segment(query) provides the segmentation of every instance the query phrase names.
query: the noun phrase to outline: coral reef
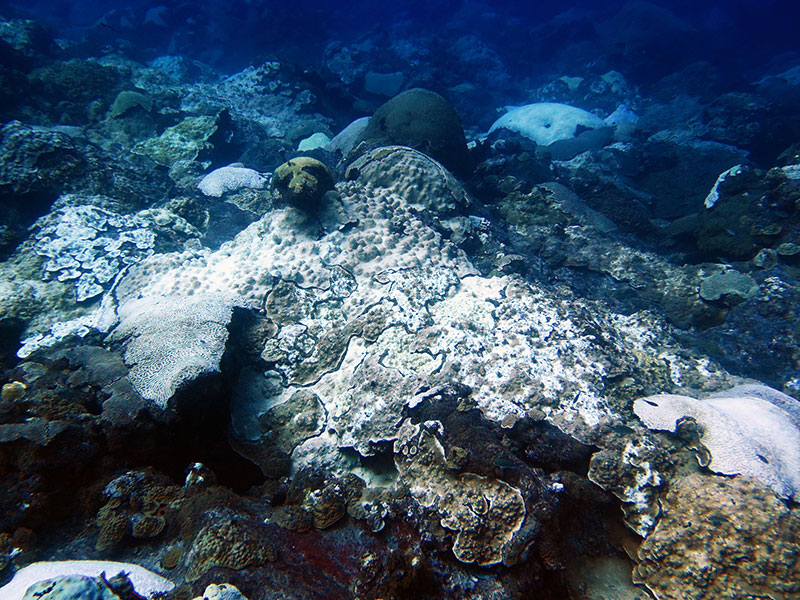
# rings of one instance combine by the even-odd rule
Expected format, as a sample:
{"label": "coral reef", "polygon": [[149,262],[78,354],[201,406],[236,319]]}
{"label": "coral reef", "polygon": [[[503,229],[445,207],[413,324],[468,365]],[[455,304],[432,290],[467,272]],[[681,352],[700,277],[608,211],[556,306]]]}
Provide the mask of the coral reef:
{"label": "coral reef", "polygon": [[798,489],[800,485],[800,219],[800,74],[791,19],[754,3],[674,8],[638,2],[565,8],[552,3],[414,2],[390,8],[363,0],[344,7],[244,2],[226,12],[209,3],[53,3],[16,2],[0,20],[0,576],[0,596],[105,600],[367,600],[536,598],[540,600],[798,597]]}

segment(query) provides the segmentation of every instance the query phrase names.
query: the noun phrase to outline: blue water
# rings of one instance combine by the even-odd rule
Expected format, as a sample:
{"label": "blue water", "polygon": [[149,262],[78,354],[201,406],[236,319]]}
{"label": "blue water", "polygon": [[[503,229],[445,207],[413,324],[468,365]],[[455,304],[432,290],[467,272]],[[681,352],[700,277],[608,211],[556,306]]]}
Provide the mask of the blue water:
{"label": "blue water", "polygon": [[[625,1],[534,2],[405,1],[384,3],[358,0],[343,3],[303,0],[292,2],[257,1],[187,2],[133,2],[49,1],[6,2],[0,10],[5,16],[29,17],[41,21],[71,40],[85,39],[94,50],[132,45],[132,51],[155,55],[170,52],[201,59],[214,54],[214,65],[234,69],[256,60],[260,54],[283,54],[312,66],[327,43],[335,39],[353,40],[381,31],[390,36],[402,35],[419,39],[431,35],[430,45],[444,44],[455,34],[469,32],[487,42],[520,77],[539,74],[577,43],[589,43],[600,60],[621,50],[622,39],[634,34],[639,39],[633,55],[617,61],[613,66],[627,75],[635,73],[642,81],[697,60],[708,60],[732,76],[758,67],[786,52],[798,52],[797,19],[800,13],[796,3],[780,0],[741,0],[705,2],[678,0],[648,3],[666,11],[652,16],[661,26],[639,22],[620,22],[600,40],[594,30],[627,5]],[[665,23],[669,17],[689,31],[679,40],[662,37],[672,24]],[[659,58],[651,55],[646,72],[640,68],[644,57],[661,50]]]}

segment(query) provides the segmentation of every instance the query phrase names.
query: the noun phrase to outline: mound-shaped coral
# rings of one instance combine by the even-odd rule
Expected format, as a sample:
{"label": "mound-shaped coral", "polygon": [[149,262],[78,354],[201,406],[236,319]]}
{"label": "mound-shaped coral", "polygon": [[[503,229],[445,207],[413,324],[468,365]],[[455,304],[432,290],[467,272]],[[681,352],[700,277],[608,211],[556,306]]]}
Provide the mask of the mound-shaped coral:
{"label": "mound-shaped coral", "polygon": [[401,93],[388,101],[376,110],[359,139],[360,142],[367,142],[371,147],[391,145],[399,145],[411,147],[430,155],[456,174],[464,174],[468,169],[468,160],[466,142],[460,118],[450,103],[440,95],[425,89],[415,88]]}
{"label": "mound-shaped coral", "polygon": [[570,138],[576,135],[578,127],[589,128],[595,128],[603,125],[602,119],[584,110],[568,105],[556,103],[536,103],[513,108],[494,123],[490,128],[490,132],[500,128],[518,132],[541,145],[547,145],[558,140]]}
{"label": "mound-shaped coral", "polygon": [[198,532],[186,559],[188,570],[186,576],[188,581],[198,580],[205,572],[218,567],[236,570],[262,565],[277,559],[277,553],[268,540],[259,533],[258,526],[242,517],[226,511],[221,511],[206,515],[208,524]]}
{"label": "mound-shaped coral", "polygon": [[[541,145],[556,148],[558,143],[573,139],[596,130],[602,130],[606,124],[602,119],[591,113],[582,109],[564,104],[554,103],[536,103],[513,108],[496,120],[489,130],[490,133],[500,129],[516,132]],[[610,131],[607,137],[601,136],[596,140],[597,144],[589,143],[586,148],[577,148],[573,155],[594,145],[601,146],[610,139]],[[560,158],[570,158],[568,155]]]}
{"label": "mound-shaped coral", "polygon": [[273,175],[272,184],[286,202],[303,210],[312,213],[317,210],[325,193],[333,188],[334,183],[333,177],[327,167],[319,160],[309,157],[298,157],[285,162],[277,168]]}

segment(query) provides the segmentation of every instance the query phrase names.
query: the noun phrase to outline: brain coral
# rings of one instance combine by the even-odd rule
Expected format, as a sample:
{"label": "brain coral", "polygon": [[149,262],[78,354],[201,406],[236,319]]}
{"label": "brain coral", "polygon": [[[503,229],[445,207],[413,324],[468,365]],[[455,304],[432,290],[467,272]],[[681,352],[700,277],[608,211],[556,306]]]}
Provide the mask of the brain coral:
{"label": "brain coral", "polygon": [[111,340],[122,341],[125,347],[123,358],[130,367],[128,378],[143,398],[153,401],[163,408],[174,393],[183,383],[203,374],[216,371],[228,337],[227,327],[234,309],[228,296],[221,294],[205,294],[192,297],[175,297],[157,296],[134,299],[120,306],[118,310],[120,322],[110,336]]}
{"label": "brain coral", "polygon": [[694,474],[674,481],[662,504],[663,513],[654,531],[642,544],[638,553],[641,561],[634,570],[634,582],[645,584],[659,600],[730,600],[748,598],[790,599],[800,597],[800,516],[777,499],[771,491],[756,480],[743,477],[732,479]]}
{"label": "brain coral", "polygon": [[198,184],[198,187],[205,196],[220,197],[225,193],[229,191],[235,191],[241,188],[263,188],[266,183],[266,178],[255,170],[247,168],[238,163],[236,163],[216,169],[204,176]]}
{"label": "brain coral", "polygon": [[651,429],[675,431],[681,422],[693,418],[702,429],[700,440],[712,456],[707,468],[715,472],[730,475],[739,474],[754,477],[771,487],[780,495],[787,498],[795,497],[800,489],[800,430],[797,425],[797,412],[788,412],[794,405],[791,398],[764,386],[733,388],[726,393],[702,400],[676,395],[662,394],[639,399],[634,404],[634,412]]}

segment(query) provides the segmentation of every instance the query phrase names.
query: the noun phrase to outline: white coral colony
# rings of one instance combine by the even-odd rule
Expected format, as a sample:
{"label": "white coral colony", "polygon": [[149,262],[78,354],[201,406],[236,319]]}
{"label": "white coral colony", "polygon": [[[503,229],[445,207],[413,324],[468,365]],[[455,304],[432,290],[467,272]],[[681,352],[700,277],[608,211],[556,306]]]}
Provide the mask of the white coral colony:
{"label": "white coral colony", "polygon": [[712,457],[707,467],[713,472],[730,475],[740,474],[756,478],[772,488],[782,498],[796,498],[800,493],[800,402],[767,386],[750,384],[739,386],[704,399],[697,399],[680,395],[662,394],[641,398],[634,403],[634,411],[649,429],[675,431],[680,420],[689,417],[694,419],[702,429],[700,440]]}
{"label": "white coral colony", "polygon": [[239,163],[235,163],[230,165],[216,169],[202,178],[198,185],[198,187],[205,196],[219,197],[223,196],[226,192],[236,191],[242,188],[249,188],[253,189],[264,188],[268,179],[256,171],[245,167]]}

